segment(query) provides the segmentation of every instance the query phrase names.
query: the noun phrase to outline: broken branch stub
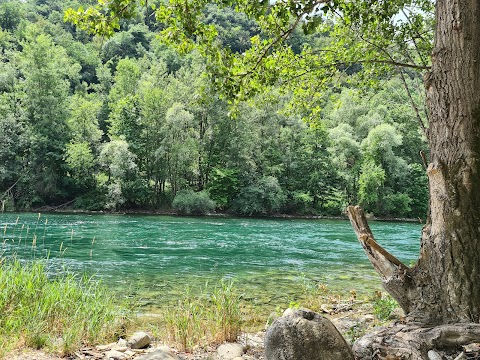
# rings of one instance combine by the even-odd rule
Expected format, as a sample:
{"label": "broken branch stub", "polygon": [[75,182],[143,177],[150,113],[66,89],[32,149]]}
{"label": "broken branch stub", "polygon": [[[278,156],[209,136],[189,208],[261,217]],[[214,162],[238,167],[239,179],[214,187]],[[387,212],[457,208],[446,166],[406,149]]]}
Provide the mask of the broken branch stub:
{"label": "broken branch stub", "polygon": [[354,230],[369,260],[372,264],[375,270],[379,273],[382,278],[383,284],[385,288],[397,301],[402,309],[408,314],[411,307],[410,296],[414,295],[410,293],[413,286],[412,280],[409,275],[409,267],[404,264],[377,243],[370,229],[363,210],[358,206],[349,206],[346,210]]}
{"label": "broken branch stub", "polygon": [[399,270],[407,271],[408,267],[382,247],[376,242],[370,229],[363,210],[358,206],[349,206],[347,209],[348,216],[356,234],[370,261],[376,270],[384,279],[388,279],[397,274]]}

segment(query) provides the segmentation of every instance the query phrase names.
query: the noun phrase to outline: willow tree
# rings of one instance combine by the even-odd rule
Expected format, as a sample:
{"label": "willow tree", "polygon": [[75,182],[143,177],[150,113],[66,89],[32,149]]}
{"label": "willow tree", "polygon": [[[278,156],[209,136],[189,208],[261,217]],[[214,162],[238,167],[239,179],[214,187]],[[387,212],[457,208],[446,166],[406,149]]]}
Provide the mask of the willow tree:
{"label": "willow tree", "polygon": [[[296,108],[313,117],[318,113],[323,89],[331,85],[333,79],[343,79],[345,70],[354,65],[361,68],[364,80],[396,71],[407,86],[407,72],[418,72],[424,76],[428,122],[420,106],[411,99],[419,121],[419,128],[425,133],[430,149],[429,157],[426,161],[430,190],[429,218],[422,231],[420,253],[417,263],[411,267],[404,265],[375,242],[359,207],[350,207],[348,211],[358,236],[375,268],[381,274],[386,289],[399,303],[406,313],[409,325],[401,329],[392,329],[382,335],[391,337],[387,348],[375,337],[370,337],[369,350],[359,349],[357,354],[371,359],[373,350],[379,355],[396,354],[403,358],[426,358],[428,350],[433,347],[454,346],[480,339],[480,127],[480,2],[476,0],[416,0],[371,0],[367,1],[333,0],[252,1],[246,0],[170,0],[156,10],[157,20],[164,24],[161,38],[183,51],[197,49],[206,56],[212,79],[227,97],[241,99],[261,91],[272,84],[293,92]],[[262,34],[251,38],[251,49],[235,56],[228,48],[217,46],[215,26],[203,23],[205,4],[213,2],[220,6],[229,6],[254,18],[262,28]],[[117,16],[133,16],[136,5],[133,0],[113,0],[88,10],[68,13],[67,17],[85,28],[98,32],[111,33],[118,24]],[[288,44],[288,38],[299,26],[308,32],[329,32],[331,41],[320,50],[305,46],[301,53],[294,53]]]}

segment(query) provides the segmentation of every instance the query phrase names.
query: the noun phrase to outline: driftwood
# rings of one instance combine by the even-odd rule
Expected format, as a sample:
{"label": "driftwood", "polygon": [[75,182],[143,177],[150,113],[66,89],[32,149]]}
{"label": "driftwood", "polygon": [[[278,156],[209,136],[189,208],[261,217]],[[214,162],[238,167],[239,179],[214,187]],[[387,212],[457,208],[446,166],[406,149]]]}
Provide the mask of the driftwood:
{"label": "driftwood", "polygon": [[[441,353],[446,349],[453,349],[456,354],[454,358],[460,357],[463,351],[462,346],[480,341],[480,324],[469,324],[459,324],[443,325],[431,328],[414,325],[397,325],[386,328],[382,328],[361,338],[354,344],[353,349],[356,359],[361,360],[381,359],[396,360],[419,360],[423,359],[428,360],[432,358],[428,356],[429,351],[436,350]],[[473,358],[477,358],[478,354]]]}
{"label": "driftwood", "polygon": [[383,327],[372,333],[366,335],[357,341],[353,348],[356,359],[361,360],[381,359],[386,360],[430,360],[428,352],[437,349],[456,349],[461,354],[460,346],[480,342],[480,323],[467,323],[449,324],[429,327],[410,320],[408,316],[410,309],[409,292],[415,291],[415,282],[410,274],[413,270],[404,264],[377,243],[369,227],[363,211],[359,206],[348,206],[347,213],[356,235],[374,268],[381,276],[384,287],[397,301],[407,315],[407,323],[394,325],[387,328]]}

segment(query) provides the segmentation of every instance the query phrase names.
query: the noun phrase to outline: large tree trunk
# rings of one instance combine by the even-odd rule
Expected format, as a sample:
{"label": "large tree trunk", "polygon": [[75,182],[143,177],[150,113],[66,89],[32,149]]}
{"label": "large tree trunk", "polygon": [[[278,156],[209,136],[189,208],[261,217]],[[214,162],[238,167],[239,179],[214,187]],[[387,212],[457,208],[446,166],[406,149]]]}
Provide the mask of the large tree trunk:
{"label": "large tree trunk", "polygon": [[427,94],[427,103],[430,113],[430,122],[428,137],[431,153],[428,171],[430,190],[430,217],[422,235],[420,258],[412,273],[415,282],[410,313],[414,318],[427,323],[479,322],[480,318],[480,20],[480,2],[476,0],[438,0],[436,11],[436,39],[432,60],[432,70],[425,82]]}
{"label": "large tree trunk", "polygon": [[349,214],[358,236],[378,272],[383,276],[385,288],[397,299],[410,321],[426,325],[433,325],[464,322],[478,323],[480,319],[480,0],[438,0],[436,10],[436,35],[431,71],[426,77],[425,82],[430,119],[427,135],[431,151],[428,173],[430,189],[430,213],[422,234],[420,256],[417,264],[412,268],[408,268],[390,255],[377,244],[358,208],[349,207]]}

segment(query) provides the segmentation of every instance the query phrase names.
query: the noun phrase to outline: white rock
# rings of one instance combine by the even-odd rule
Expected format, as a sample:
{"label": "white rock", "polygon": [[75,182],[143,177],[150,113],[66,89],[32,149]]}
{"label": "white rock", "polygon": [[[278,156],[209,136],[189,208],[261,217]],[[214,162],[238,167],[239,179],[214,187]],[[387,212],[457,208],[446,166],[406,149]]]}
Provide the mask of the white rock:
{"label": "white rock", "polygon": [[117,346],[113,349],[111,350],[115,350],[119,352],[125,353],[128,349],[129,348],[125,346],[123,347]]}
{"label": "white rock", "polygon": [[109,343],[111,344],[103,345],[96,346],[96,349],[100,351],[104,351],[112,349],[116,344],[117,343]]}
{"label": "white rock", "polygon": [[326,304],[321,304],[320,308],[322,311],[323,312],[329,314],[333,311],[328,307],[328,305]]}
{"label": "white rock", "polygon": [[429,350],[427,354],[429,360],[442,360],[442,356],[437,353],[437,352],[433,350]]}
{"label": "white rock", "polygon": [[179,357],[178,357],[170,352],[159,349],[145,355],[143,355],[137,358],[134,359],[136,360],[180,360]]}
{"label": "white rock", "polygon": [[166,345],[161,345],[160,347],[159,345],[157,349],[159,350],[162,350],[166,352],[171,352],[171,349]]}
{"label": "white rock", "polygon": [[243,353],[245,352],[245,348],[241,345],[237,343],[227,343],[219,346],[217,350],[217,354],[220,360],[232,360],[238,357],[242,357]]}
{"label": "white rock", "polygon": [[369,314],[359,317],[358,322],[361,323],[373,322],[375,320],[375,316],[370,314]]}
{"label": "white rock", "polygon": [[127,340],[122,338],[120,338],[117,342],[117,347],[128,347]]}
{"label": "white rock", "polygon": [[114,350],[109,350],[111,351],[107,352],[105,356],[106,360],[122,360],[126,358],[125,354],[121,352]]}
{"label": "white rock", "polygon": [[287,308],[283,313],[283,315],[281,316],[285,317],[293,315],[295,313],[295,309],[291,308]]}
{"label": "white rock", "polygon": [[126,344],[132,349],[142,349],[148,347],[152,341],[150,337],[147,333],[143,332],[135,332],[129,339]]}
{"label": "white rock", "polygon": [[251,347],[258,348],[259,348],[263,347],[264,343],[263,338],[257,335],[247,334],[246,333],[245,340],[246,344]]}

